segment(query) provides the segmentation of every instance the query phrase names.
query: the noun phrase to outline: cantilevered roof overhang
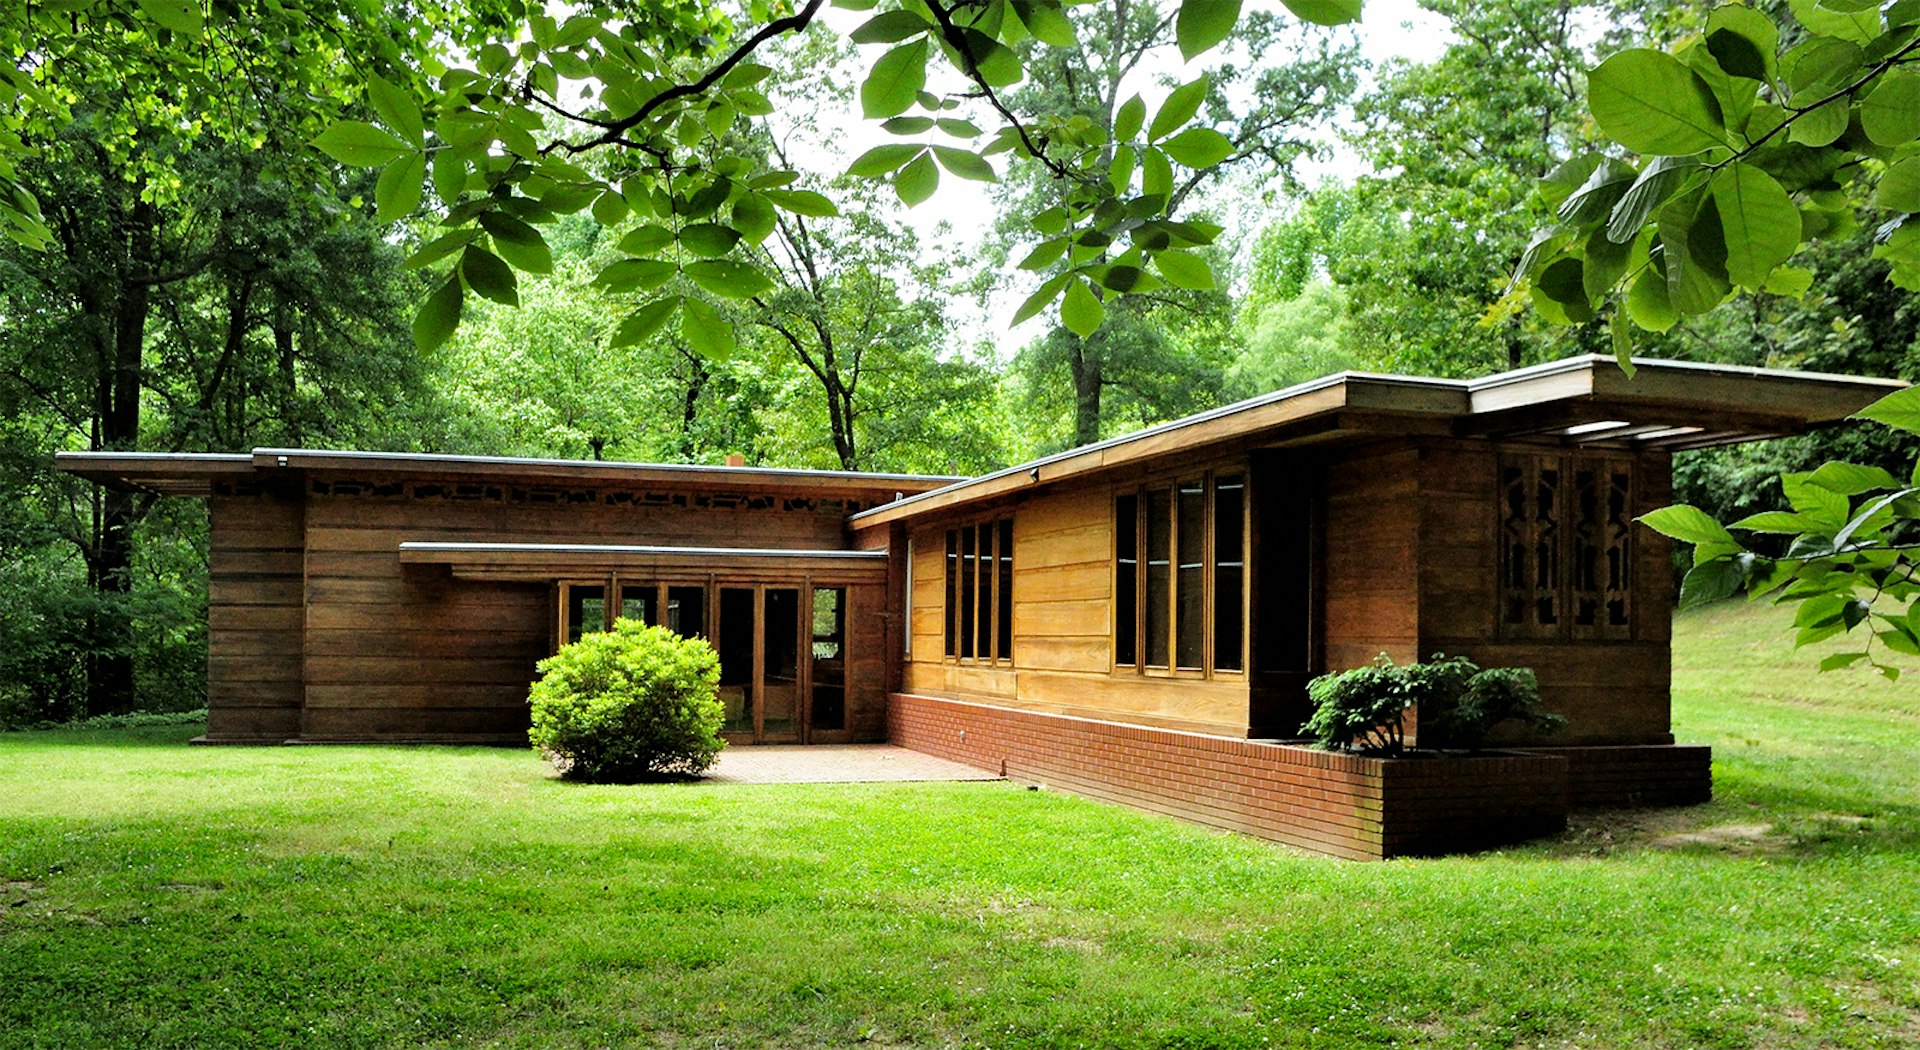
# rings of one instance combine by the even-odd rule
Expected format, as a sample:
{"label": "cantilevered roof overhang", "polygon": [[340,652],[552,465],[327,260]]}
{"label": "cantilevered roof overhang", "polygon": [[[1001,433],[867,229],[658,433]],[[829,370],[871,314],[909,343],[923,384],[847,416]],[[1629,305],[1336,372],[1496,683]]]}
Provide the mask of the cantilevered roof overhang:
{"label": "cantilevered roof overhang", "polygon": [[597,573],[694,577],[707,574],[833,577],[871,576],[884,581],[888,556],[886,550],[685,547],[642,545],[406,541],[397,545],[401,564],[413,566],[443,566],[455,577],[466,579],[511,580],[552,580]]}
{"label": "cantilevered roof overhang", "polygon": [[1610,356],[1588,354],[1468,381],[1349,372],[1332,376],[915,495],[849,517],[855,528],[866,528],[1153,460],[1172,452],[1206,455],[1210,449],[1236,444],[1254,448],[1281,448],[1417,434],[1498,438],[1564,447],[1672,451],[1738,443],[1799,433],[1839,421],[1907,383],[1897,380],[1635,358],[1632,378]]}
{"label": "cantilevered roof overhang", "polygon": [[516,482],[547,485],[572,483],[642,485],[720,492],[747,492],[879,500],[930,490],[963,479],[943,476],[687,464],[665,464],[277,448],[259,448],[239,454],[70,452],[56,453],[56,467],[106,485],[169,495],[206,496],[218,480],[269,480],[311,471],[466,481]]}

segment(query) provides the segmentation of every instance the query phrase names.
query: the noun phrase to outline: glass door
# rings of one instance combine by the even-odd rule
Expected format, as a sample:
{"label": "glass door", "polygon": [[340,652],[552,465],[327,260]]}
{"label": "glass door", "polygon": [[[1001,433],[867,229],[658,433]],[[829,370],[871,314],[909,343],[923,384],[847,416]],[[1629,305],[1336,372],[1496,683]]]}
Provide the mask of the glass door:
{"label": "glass door", "polygon": [[723,732],[738,742],[766,743],[799,742],[802,734],[801,703],[805,669],[800,633],[802,626],[800,589],[787,587],[724,587],[719,588],[717,644],[721,667],[719,693],[724,709]]}

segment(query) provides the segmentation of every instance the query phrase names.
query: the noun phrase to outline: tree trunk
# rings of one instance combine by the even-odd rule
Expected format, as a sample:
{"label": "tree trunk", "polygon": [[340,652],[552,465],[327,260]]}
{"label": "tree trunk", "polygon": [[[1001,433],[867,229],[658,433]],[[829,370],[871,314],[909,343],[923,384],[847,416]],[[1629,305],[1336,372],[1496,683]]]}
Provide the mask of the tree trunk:
{"label": "tree trunk", "polygon": [[683,413],[680,432],[680,451],[682,459],[689,462],[693,461],[696,452],[694,434],[694,428],[696,423],[698,402],[711,376],[704,359],[683,350],[682,354],[687,359],[690,372],[683,394]]}
{"label": "tree trunk", "polygon": [[1087,353],[1087,341],[1075,338],[1069,360],[1075,395],[1073,446],[1078,447],[1098,442],[1100,435],[1101,413],[1101,398],[1103,378],[1099,359]]}

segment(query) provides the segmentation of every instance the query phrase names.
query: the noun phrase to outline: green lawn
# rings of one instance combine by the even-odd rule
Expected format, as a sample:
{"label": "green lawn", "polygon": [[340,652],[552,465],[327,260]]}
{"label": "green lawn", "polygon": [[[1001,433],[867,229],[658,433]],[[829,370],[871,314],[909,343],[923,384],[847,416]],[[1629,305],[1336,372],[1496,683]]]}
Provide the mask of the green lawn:
{"label": "green lawn", "polygon": [[0,734],[0,1047],[167,1046],[971,1046],[1912,1047],[1920,1044],[1920,675],[1894,687],[1860,673],[1815,674],[1782,647],[1780,611],[1719,609],[1682,618],[1675,680],[1679,736],[1715,745],[1718,800],[1689,810],[1585,816],[1561,839],[1469,858],[1344,864],[1063,795],[1004,784],[599,788],[557,783],[530,754],[499,750],[376,748],[187,749],[183,729]]}

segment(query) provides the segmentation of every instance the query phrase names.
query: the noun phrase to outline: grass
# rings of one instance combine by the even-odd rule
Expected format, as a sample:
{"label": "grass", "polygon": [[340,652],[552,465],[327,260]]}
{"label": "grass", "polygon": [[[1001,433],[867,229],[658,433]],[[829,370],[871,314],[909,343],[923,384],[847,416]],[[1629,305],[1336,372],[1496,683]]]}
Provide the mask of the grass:
{"label": "grass", "polygon": [[499,750],[378,748],[188,749],[182,728],[0,734],[0,1047],[359,1046],[1576,1047],[1915,1047],[1920,1030],[1920,689],[1845,672],[1819,676],[1783,646],[1779,611],[1719,608],[1681,618],[1675,666],[1677,734],[1716,746],[1717,800],[1688,810],[1583,815],[1565,836],[1523,848],[1442,860],[1347,864],[1062,795],[1004,784],[582,787],[553,781],[530,754]]}

